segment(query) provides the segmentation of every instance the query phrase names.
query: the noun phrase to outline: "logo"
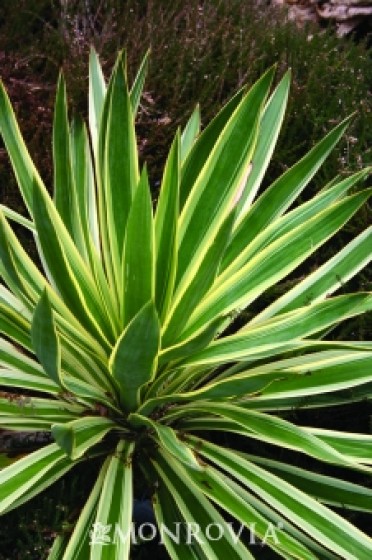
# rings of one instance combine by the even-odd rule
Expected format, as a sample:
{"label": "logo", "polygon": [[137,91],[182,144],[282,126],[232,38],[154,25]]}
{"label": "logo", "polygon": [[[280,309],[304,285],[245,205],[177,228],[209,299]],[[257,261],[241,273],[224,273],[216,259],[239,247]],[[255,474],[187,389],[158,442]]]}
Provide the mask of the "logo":
{"label": "logo", "polygon": [[265,531],[257,541],[256,536],[257,531],[255,522],[248,525],[241,524],[237,533],[233,528],[232,523],[212,523],[203,528],[196,523],[187,523],[175,522],[171,528],[161,523],[158,527],[155,523],[145,523],[138,525],[132,522],[126,532],[117,523],[113,526],[112,524],[106,525],[100,522],[93,523],[90,533],[90,545],[117,545],[119,542],[124,543],[129,541],[133,544],[137,545],[141,542],[152,541],[157,541],[159,545],[163,545],[165,539],[171,540],[176,544],[186,544],[190,545],[196,542],[202,545],[209,541],[217,541],[228,536],[236,545],[243,531],[248,531],[249,537],[249,544],[262,546],[267,545],[271,541],[278,545],[280,535],[284,525],[280,520],[276,525],[268,523]]}
{"label": "logo", "polygon": [[113,525],[105,525],[99,522],[97,522],[92,525],[92,529],[89,534],[90,536],[90,545],[107,545],[111,543],[111,538],[109,534]]}

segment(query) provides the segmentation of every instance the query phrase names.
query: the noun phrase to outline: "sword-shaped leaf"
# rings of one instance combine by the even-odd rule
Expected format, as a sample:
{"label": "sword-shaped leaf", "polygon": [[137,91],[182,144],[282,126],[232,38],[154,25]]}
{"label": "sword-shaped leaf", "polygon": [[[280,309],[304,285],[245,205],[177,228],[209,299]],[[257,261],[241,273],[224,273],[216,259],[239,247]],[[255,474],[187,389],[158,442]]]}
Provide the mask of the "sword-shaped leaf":
{"label": "sword-shaped leaf", "polygon": [[110,527],[114,526],[119,528],[123,538],[118,538],[114,547],[108,547],[98,543],[94,544],[91,548],[90,560],[129,560],[129,556],[131,540],[131,530],[133,503],[133,484],[132,480],[133,474],[132,461],[132,457],[134,450],[134,444],[126,441],[120,441],[117,447],[114,455],[109,462],[97,508],[96,522],[106,527]]}
{"label": "sword-shaped leaf", "polygon": [[267,289],[287,275],[306,259],[322,244],[339,230],[371,195],[369,190],[349,197],[335,204],[270,244],[222,284],[214,290],[213,287],[194,312],[189,321],[189,326],[185,328],[184,336],[190,336],[190,332],[195,330],[219,314],[246,307]]}
{"label": "sword-shaped leaf", "polygon": [[122,269],[124,300],[123,298],[125,324],[129,323],[132,319],[148,301],[154,298],[155,267],[154,258],[154,226],[151,197],[146,170],[144,170],[141,177],[129,214],[125,238]]}
{"label": "sword-shaped leaf", "polygon": [[31,332],[32,346],[44,370],[53,382],[62,387],[63,383],[61,372],[61,348],[58,334],[56,328],[52,310],[46,291],[44,291],[35,309],[32,321]]}
{"label": "sword-shaped leaf", "polygon": [[10,307],[9,304],[4,303],[0,303],[0,332],[12,340],[26,349],[32,352],[32,348],[30,336],[30,323]]}
{"label": "sword-shaped leaf", "polygon": [[98,153],[98,139],[104,102],[106,94],[106,86],[102,70],[96,51],[92,48],[91,48],[89,60],[89,127],[92,140],[92,145],[95,156],[97,157]]}
{"label": "sword-shaped leaf", "polygon": [[41,178],[31,158],[24,141],[18,125],[8,96],[2,83],[0,83],[0,131],[14,170],[15,175],[23,198],[28,209],[32,216],[33,196],[33,183],[36,182],[44,190],[46,190]]}
{"label": "sword-shaped leaf", "polygon": [[124,61],[121,59],[116,66],[113,76],[110,103],[107,118],[107,125],[105,149],[105,159],[106,171],[105,178],[106,200],[109,223],[113,235],[117,244],[119,256],[122,252],[127,221],[134,193],[139,180],[138,159],[134,123],[134,119],[128,87],[124,70]]}
{"label": "sword-shaped leaf", "polygon": [[156,441],[165,449],[176,458],[193,469],[202,470],[203,466],[198,462],[194,453],[182,440],[180,435],[170,427],[161,424],[148,418],[136,413],[132,413],[128,418],[130,423],[135,426],[145,426],[151,429],[156,435]]}
{"label": "sword-shaped leaf", "polygon": [[89,178],[90,169],[89,154],[89,149],[87,133],[83,120],[80,118],[75,118],[72,122],[70,129],[71,174],[71,181],[74,186],[74,191],[76,202],[76,209],[71,218],[73,226],[73,230],[80,234],[75,236],[75,240],[78,248],[86,261],[92,258],[91,254],[93,249],[93,240],[90,229],[92,221],[97,220],[97,216],[92,215],[95,209],[95,193]]}
{"label": "sword-shaped leaf", "polygon": [[[24,292],[33,303],[34,306],[47,286],[48,296],[53,307],[57,314],[55,318],[59,328],[75,341],[73,342],[86,349],[89,353],[93,352],[102,355],[102,350],[96,338],[94,338],[83,327],[71,310],[62,300],[60,296],[52,289],[20,243],[7,222],[0,213],[0,248],[2,258],[7,259],[6,263],[8,271],[6,282],[11,282],[12,290],[16,293]],[[13,281],[8,277],[12,274]],[[0,272],[4,277],[4,271]],[[55,222],[56,216],[53,217]]]}
{"label": "sword-shaped leaf", "polygon": [[[334,203],[342,199],[347,191],[354,185],[368,174],[363,170],[346,179],[321,192],[309,201],[273,221],[248,244],[240,247],[239,251],[234,260],[219,276],[215,286],[222,284],[235,272],[242,268],[246,263],[271,243],[282,237],[287,233],[316,216],[328,208]],[[227,253],[231,248],[229,246]]]}
{"label": "sword-shaped leaf", "polygon": [[130,91],[130,98],[132,110],[134,117],[136,116],[140,102],[148,67],[148,63],[149,51],[147,51],[144,57],[143,57]]}
{"label": "sword-shaped leaf", "polygon": [[139,403],[139,389],[153,378],[160,344],[160,326],[154,303],[150,302],[144,306],[132,320],[123,332],[112,352],[109,363],[111,372],[121,388],[121,397],[123,405],[127,410],[132,411],[138,407]]}
{"label": "sword-shaped leaf", "polygon": [[[214,414],[222,418],[240,426],[241,428],[232,430],[250,437],[289,449],[303,453],[324,462],[355,469],[363,469],[353,458],[336,449],[333,445],[328,443],[311,432],[301,427],[295,425],[281,418],[277,418],[257,411],[243,409],[237,405],[231,405],[224,403],[199,402],[194,405],[185,406],[184,410],[190,410],[199,411],[203,413]],[[224,428],[228,427],[225,423]]]}
{"label": "sword-shaped leaf", "polygon": [[75,417],[83,412],[84,408],[81,404],[75,403],[70,403],[55,399],[42,398],[19,395],[15,396],[5,394],[5,398],[0,396],[0,416],[11,416],[25,418],[31,418],[47,420],[53,423],[57,422],[62,423],[72,421]]}
{"label": "sword-shaped leaf", "polygon": [[99,416],[86,416],[68,423],[58,424],[54,424],[51,429],[54,439],[61,449],[73,460],[79,459],[83,455],[93,446],[101,441],[108,432],[115,427],[115,423],[108,418]]}
{"label": "sword-shaped leaf", "polygon": [[30,220],[26,218],[17,212],[1,204],[0,205],[0,210],[4,215],[8,219],[17,223],[21,225],[33,233],[35,232],[35,228],[33,222]]}
{"label": "sword-shaped leaf", "polygon": [[82,266],[78,268],[72,268],[73,264],[66,254],[64,245],[50,211],[49,205],[36,187],[34,193],[34,215],[39,241],[43,256],[54,282],[66,305],[74,309],[74,313],[85,327],[100,339],[103,344],[107,344],[107,339],[101,327],[102,323],[108,329],[107,319],[104,315],[96,288],[92,284],[92,280]]}
{"label": "sword-shaped leaf", "polygon": [[182,174],[182,179],[180,187],[180,208],[182,209],[190,193],[191,188],[195,183],[222,131],[241,101],[245,92],[245,88],[242,88],[225,104],[217,115],[208,125],[203,131],[195,143],[190,152],[183,165]]}
{"label": "sword-shaped leaf", "polygon": [[243,247],[253,240],[255,236],[276,218],[285,212],[310,181],[344,133],[350,122],[350,117],[337,126],[329,133],[300,160],[273,183],[257,200],[236,229],[235,234],[225,258],[224,267],[231,263]]}
{"label": "sword-shaped leaf", "polygon": [[28,455],[0,471],[0,482],[1,492],[0,511],[1,513],[10,511],[14,507],[29,499],[29,491],[34,496],[49,486],[71,468],[73,464],[70,459],[66,457],[65,453],[55,444],[51,444],[43,448]]}
{"label": "sword-shaped leaf", "polygon": [[[185,522],[181,514],[171,493],[165,484],[161,484],[157,490],[153,502],[153,506],[158,526],[165,528],[162,535],[162,539],[170,557],[173,560],[204,560],[205,556],[197,542],[188,542],[185,526]],[[171,531],[172,527],[176,530]],[[176,537],[174,540],[174,533]]]}
{"label": "sword-shaped leaf", "polygon": [[173,291],[177,266],[177,251],[178,247],[177,234],[177,226],[179,206],[180,159],[180,142],[179,133],[178,131],[173,142],[166,164],[162,181],[160,193],[155,216],[155,241],[156,263],[155,300],[158,312],[160,318],[164,318],[167,312]]}
{"label": "sword-shaped leaf", "polygon": [[253,508],[248,499],[244,500],[245,494],[243,489],[240,489],[238,485],[232,481],[230,481],[216,469],[210,466],[201,473],[194,473],[188,469],[188,474],[195,484],[213,501],[219,506],[237,519],[243,524],[250,527],[254,535],[280,555],[289,555],[290,558],[301,560],[317,560],[318,557],[289,535],[287,534],[285,524],[283,523],[276,527],[271,526],[275,531],[275,539],[267,539],[270,521]]}
{"label": "sword-shaped leaf", "polygon": [[[31,310],[32,306],[31,302],[35,303],[35,293],[32,285],[31,284],[20,271],[17,265],[17,261],[13,252],[9,238],[9,232],[12,231],[2,212],[0,210],[0,250],[1,274],[5,281],[8,287],[12,290],[13,294],[19,298],[26,308]],[[4,304],[8,305],[8,300],[1,298],[4,302]]]}
{"label": "sword-shaped leaf", "polygon": [[0,368],[0,385],[3,387],[15,387],[19,389],[25,389],[28,391],[34,391],[51,394],[56,394],[60,391],[60,387],[50,379],[46,377],[44,373],[35,374],[27,373],[14,369],[10,369]]}
{"label": "sword-shaped leaf", "polygon": [[244,453],[241,455],[268,470],[277,476],[283,477],[287,482],[304,492],[314,497],[324,503],[343,508],[346,507],[356,511],[372,512],[372,490],[360,485],[329,476],[316,473],[278,461],[250,455]]}
{"label": "sword-shaped leaf", "polygon": [[188,285],[185,285],[184,290],[179,290],[173,301],[167,317],[167,326],[162,338],[162,344],[163,348],[176,344],[178,336],[182,331],[194,309],[204,296],[212,285],[217,273],[222,258],[230,237],[235,217],[235,213],[233,210],[227,217],[219,229],[215,232],[215,236],[210,238],[210,245],[208,250],[205,254]]}
{"label": "sword-shaped leaf", "polygon": [[76,241],[76,234],[78,233],[75,229],[79,216],[77,212],[77,198],[72,169],[71,149],[69,127],[67,110],[66,89],[64,78],[61,72],[58,83],[55,106],[53,128],[53,158],[54,180],[54,199],[56,207],[71,237]]}
{"label": "sword-shaped leaf", "polygon": [[252,170],[250,174],[238,205],[237,216],[237,220],[239,223],[248,210],[256,195],[268,166],[277,141],[283,120],[288,99],[290,80],[290,72],[287,72],[281,80],[265,106],[259,131],[255,150],[252,161]]}
{"label": "sword-shaped leaf", "polygon": [[[102,490],[102,488],[110,461],[110,459],[106,459],[100,470],[98,477],[80,515],[70,538],[66,544],[62,560],[86,560],[90,555],[94,541],[95,533],[97,529],[94,523],[98,504]],[[52,557],[47,560],[55,560]]]}
{"label": "sword-shaped leaf", "polygon": [[372,295],[361,293],[335,297],[311,306],[306,306],[271,319],[264,323],[252,326],[248,325],[244,329],[233,335],[227,336],[211,343],[209,347],[197,354],[184,361],[184,365],[206,364],[211,365],[229,361],[242,360],[258,353],[262,347],[273,350],[292,341],[307,337],[321,329],[329,327],[340,321],[372,309]]}
{"label": "sword-shaped leaf", "polygon": [[236,197],[240,196],[241,186],[247,174],[255,147],[262,108],[273,78],[273,69],[269,69],[245,96],[226,124],[194,184],[180,216],[179,225],[179,253],[176,285],[188,284],[194,273],[220,226],[237,202]]}
{"label": "sword-shaped leaf", "polygon": [[164,365],[175,360],[178,360],[193,355],[208,346],[217,335],[221,326],[226,318],[217,318],[216,320],[209,324],[206,328],[202,329],[189,338],[184,340],[181,342],[172,346],[162,349],[159,355],[159,366]]}
{"label": "sword-shaped leaf", "polygon": [[262,312],[256,315],[254,319],[248,323],[251,325],[256,324],[266,320],[271,317],[311,303],[315,303],[327,297],[342,287],[349,280],[353,277],[363,268],[367,266],[372,259],[372,227],[369,227],[350,242],[340,251],[333,257],[278,299],[270,305]]}
{"label": "sword-shaped leaf", "polygon": [[47,560],[63,560],[65,551],[68,541],[68,535],[66,534],[59,534],[55,539],[51,548],[50,548]]}
{"label": "sword-shaped leaf", "polygon": [[[195,527],[196,533],[192,541],[202,546],[202,549],[208,560],[219,560],[226,557],[235,560],[249,560],[254,558],[233,531],[217,510],[210,502],[199,488],[193,482],[181,465],[169,454],[159,452],[153,461],[153,465],[161,479],[160,484],[164,484],[171,493],[183,518],[189,526]],[[211,524],[218,524],[222,529],[221,539],[215,540],[206,538],[207,527]]]}
{"label": "sword-shaped leaf", "polygon": [[364,463],[372,466],[372,436],[365,434],[343,432],[332,430],[327,430],[319,428],[304,427],[304,430],[330,445],[338,451],[357,463]]}
{"label": "sword-shaped leaf", "polygon": [[346,560],[353,560],[357,558],[361,560],[369,560],[372,540],[347,521],[306,494],[260,467],[240,456],[230,451],[217,446],[203,440],[200,450],[201,455],[212,461],[236,478],[251,491],[253,490],[259,497],[272,506],[286,518],[302,529],[314,540]]}
{"label": "sword-shaped leaf", "polygon": [[193,146],[195,141],[200,133],[201,124],[200,119],[200,108],[198,104],[195,109],[191,115],[182,133],[181,138],[181,154],[180,161],[183,163],[190,152]]}

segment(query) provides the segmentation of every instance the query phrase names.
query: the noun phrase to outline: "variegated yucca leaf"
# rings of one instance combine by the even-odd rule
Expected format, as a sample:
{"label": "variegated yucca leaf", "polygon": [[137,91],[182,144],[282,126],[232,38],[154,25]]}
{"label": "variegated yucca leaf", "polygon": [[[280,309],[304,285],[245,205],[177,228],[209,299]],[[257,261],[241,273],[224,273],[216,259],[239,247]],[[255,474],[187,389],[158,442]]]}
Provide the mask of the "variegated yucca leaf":
{"label": "variegated yucca leaf", "polygon": [[[317,269],[295,281],[287,292],[265,306],[255,306],[255,300],[293,272],[347,223],[368,199],[372,190],[359,188],[369,169],[333,181],[315,196],[292,207],[347,128],[349,119],[340,123],[276,181],[260,192],[285,114],[291,74],[286,73],[272,91],[274,68],[269,69],[252,87],[240,89],[202,132],[198,106],[183,129],[176,132],[165,166],[157,203],[153,203],[147,169],[139,164],[135,127],[147,65],[147,54],[132,85],[128,84],[125,53],[120,53],[107,85],[97,55],[92,49],[90,63],[88,124],[79,119],[69,120],[65,82],[62,74],[58,81],[53,128],[54,186],[45,185],[27,150],[5,89],[0,88],[0,131],[30,217],[0,205],[0,429],[27,432],[50,432],[49,444],[0,469],[0,512],[7,513],[45,489],[76,465],[93,457],[100,462],[99,474],[71,534],[60,534],[50,551],[49,560],[123,560],[131,558],[132,514],[136,488],[147,488],[153,499],[153,512],[166,549],[173,560],[259,559],[261,548],[249,546],[250,535],[233,532],[230,517],[249,528],[281,558],[303,560],[328,559],[371,560],[372,540],[331,508],[337,506],[372,513],[372,491],[365,486],[323,473],[324,463],[370,476],[372,465],[372,438],[365,434],[339,432],[296,423],[291,409],[330,407],[372,396],[372,341],[328,340],[325,335],[342,321],[372,311],[372,293],[336,293],[372,259],[372,227],[366,229]],[[15,234],[10,223],[18,222],[32,234],[42,267],[38,268]],[[102,544],[89,540],[94,526],[104,528]],[[246,323],[235,328],[233,319],[248,308]],[[273,457],[268,459],[266,449],[260,453],[259,443],[272,445]],[[218,538],[209,538],[211,526],[218,527]],[[267,538],[268,527],[277,527],[273,538]],[[178,541],[171,531],[181,526]],[[199,529],[190,538],[189,526]]]}

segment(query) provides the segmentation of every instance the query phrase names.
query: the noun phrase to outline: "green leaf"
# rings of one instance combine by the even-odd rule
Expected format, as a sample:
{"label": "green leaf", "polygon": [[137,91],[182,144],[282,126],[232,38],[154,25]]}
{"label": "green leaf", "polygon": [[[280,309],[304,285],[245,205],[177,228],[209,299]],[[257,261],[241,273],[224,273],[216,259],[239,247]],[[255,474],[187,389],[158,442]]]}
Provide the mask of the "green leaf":
{"label": "green leaf", "polygon": [[252,161],[252,170],[248,178],[247,183],[238,205],[238,222],[242,219],[248,210],[259,188],[272,156],[282,124],[288,99],[290,80],[290,71],[288,71],[281,80],[265,106],[260,126],[255,150]]}
{"label": "green leaf", "polygon": [[62,424],[54,424],[51,429],[54,438],[56,442],[65,453],[73,460],[79,459],[83,455],[93,446],[102,440],[102,439],[115,425],[109,418],[97,416],[92,417],[84,416],[84,418],[80,418],[71,422]]}
{"label": "green leaf", "polygon": [[[35,300],[35,294],[29,283],[27,282],[17,266],[16,260],[9,238],[9,232],[12,231],[2,213],[0,211],[0,257],[2,270],[1,274],[9,287],[24,305],[30,311]],[[3,303],[8,306],[9,298],[0,298],[5,302]]]}
{"label": "green leaf", "polygon": [[159,355],[159,366],[164,365],[172,361],[181,359],[186,357],[191,356],[205,348],[210,344],[217,334],[225,318],[218,318],[209,324],[205,329],[201,329],[199,332],[187,339],[173,346],[162,349]]}
{"label": "green leaf", "polygon": [[53,382],[63,387],[61,372],[61,351],[59,339],[56,329],[52,309],[45,289],[35,309],[32,322],[31,331],[32,346],[44,370]]}
{"label": "green leaf", "polygon": [[124,299],[124,325],[128,324],[145,304],[154,297],[155,266],[154,261],[154,228],[150,190],[146,171],[143,171],[129,214],[125,240],[122,268]]}
{"label": "green leaf", "polygon": [[181,154],[180,161],[184,162],[189,154],[197,138],[200,133],[201,123],[200,112],[200,108],[198,104],[195,109],[191,115],[182,133],[181,138]]}
{"label": "green leaf", "polygon": [[148,68],[148,59],[150,51],[148,50],[142,60],[134,81],[130,93],[130,97],[133,115],[136,116],[140,102],[141,97]]}
{"label": "green leaf", "polygon": [[116,384],[109,372],[107,362],[107,358],[101,359],[80,346],[71,338],[61,337],[62,347],[62,367],[65,373],[72,375],[78,380],[83,381],[91,386],[92,390],[99,391],[102,395],[104,391],[107,395],[115,395],[117,388]]}
{"label": "green leaf", "polygon": [[106,92],[106,88],[102,69],[96,52],[92,46],[90,53],[89,64],[89,126],[94,153],[97,157],[98,147],[98,138],[100,127],[101,119]]}
{"label": "green leaf", "polygon": [[232,248],[235,248],[233,253],[228,253],[225,260],[225,266],[234,259],[239,252],[239,247],[248,245],[260,232],[276,218],[285,212],[310,181],[344,133],[350,121],[349,117],[338,125],[329,133],[300,160],[273,183],[257,200],[236,229],[234,238],[231,244]]}
{"label": "green leaf", "polygon": [[[35,186],[34,195],[34,215],[39,241],[43,256],[54,282],[66,305],[70,306],[83,325],[103,343],[107,346],[107,339],[101,328],[102,323],[108,329],[107,319],[103,316],[103,312],[96,289],[92,284],[88,271],[84,270],[84,264],[77,261],[72,262],[68,257],[63,239],[60,235],[50,210],[50,205]],[[101,318],[100,325],[96,319]]]}
{"label": "green leaf", "polygon": [[25,389],[28,391],[34,391],[52,394],[56,394],[60,391],[60,387],[41,373],[35,374],[27,373],[14,369],[8,369],[2,368],[0,371],[0,386],[5,387],[11,387],[21,389]]}
{"label": "green leaf", "polygon": [[112,352],[109,364],[112,374],[119,384],[122,392],[121,395],[123,405],[130,411],[135,410],[139,404],[139,389],[150,381],[153,377],[155,370],[157,356],[160,344],[160,327],[158,318],[155,307],[153,302],[148,302],[138,313],[132,320],[122,334]]}
{"label": "green leaf", "polygon": [[339,452],[358,463],[364,463],[372,465],[372,436],[365,434],[342,432],[322,429],[320,428],[304,427],[304,430],[307,432],[335,448]]}
{"label": "green leaf", "polygon": [[10,430],[13,432],[25,432],[29,433],[33,432],[50,431],[51,425],[51,420],[46,420],[31,418],[20,418],[13,416],[6,416],[0,415],[0,430]]}
{"label": "green leaf", "polygon": [[0,210],[7,218],[8,219],[13,221],[21,225],[33,233],[35,232],[35,228],[33,222],[30,220],[26,218],[17,212],[1,204],[0,205]]}
{"label": "green leaf", "polygon": [[226,253],[229,255],[229,261],[234,259],[218,278],[216,285],[222,284],[245,264],[267,246],[291,231],[305,223],[328,208],[339,199],[343,198],[346,192],[356,183],[362,178],[366,176],[366,172],[359,172],[354,175],[336,184],[330,188],[322,191],[307,202],[300,205],[291,211],[276,219],[262,231],[247,245],[245,239],[240,239],[241,245],[232,243],[228,248]]}
{"label": "green leaf", "polygon": [[88,499],[80,513],[72,534],[68,541],[64,555],[62,560],[85,560],[90,557],[91,550],[91,532],[95,530],[94,523],[98,504],[102,490],[110,460],[111,459],[107,458],[100,470],[97,478]]}
{"label": "green leaf", "polygon": [[0,82],[0,131],[9,156],[22,195],[28,209],[32,215],[33,195],[33,183],[36,182],[45,191],[45,187],[39,174],[30,156],[23,139],[7,94],[5,90],[4,85]]}
{"label": "green leaf", "polygon": [[314,497],[323,503],[342,508],[349,508],[357,511],[372,512],[372,490],[360,485],[329,476],[312,472],[289,464],[264,458],[241,453],[242,456],[251,461],[262,466],[277,476],[282,478],[289,483],[307,494]]}
{"label": "green leaf", "polygon": [[0,333],[2,333],[18,344],[30,351],[32,351],[30,336],[30,323],[24,319],[9,306],[3,303],[0,303]]}
{"label": "green leaf", "polygon": [[30,498],[30,493],[34,496],[49,486],[71,468],[73,464],[66,456],[64,452],[55,444],[52,444],[32,453],[0,471],[0,491],[2,498],[0,504],[0,512],[4,513],[9,511],[15,507],[15,503],[19,505]]}
{"label": "green leaf", "polygon": [[110,110],[112,93],[116,66],[120,63],[118,58],[111,76],[104,99],[100,121],[97,149],[95,156],[95,187],[97,191],[98,232],[98,243],[101,248],[101,255],[110,288],[117,302],[119,302],[122,294],[120,284],[119,272],[120,266],[120,258],[116,238],[113,231],[114,224],[112,216],[112,210],[109,205],[108,194],[108,190],[106,149],[108,128],[108,119]]}
{"label": "green leaf", "polygon": [[180,157],[180,142],[179,133],[177,132],[167,159],[161,186],[159,198],[156,210],[154,227],[155,227],[156,280],[155,283],[155,300],[160,319],[164,318],[167,312],[174,287],[177,263],[177,224],[179,207]]}
{"label": "green leaf", "polygon": [[273,352],[276,348],[306,337],[345,319],[366,312],[372,308],[372,295],[360,293],[334,297],[311,306],[307,306],[278,316],[258,325],[252,326],[248,325],[237,333],[214,341],[209,347],[184,361],[184,365],[199,365],[204,364],[211,365],[233,361],[247,359],[265,349]]}
{"label": "green leaf", "polygon": [[312,434],[309,433],[301,427],[296,426],[288,421],[255,411],[247,410],[242,409],[240,406],[223,403],[201,402],[194,404],[186,405],[183,411],[191,411],[202,412],[216,415],[240,425],[243,429],[239,431],[248,437],[253,437],[260,440],[289,449],[304,453],[321,461],[354,468],[358,468],[357,463]]}
{"label": "green leaf", "polygon": [[198,462],[195,455],[186,444],[182,441],[180,432],[178,433],[170,427],[161,424],[136,413],[131,413],[128,418],[128,421],[135,426],[146,426],[155,432],[157,437],[156,440],[165,449],[176,458],[193,469],[203,470],[203,466]]}
{"label": "green leaf", "polygon": [[287,275],[299,265],[322,244],[341,228],[367,199],[371,193],[367,191],[349,197],[333,205],[275,241],[260,252],[237,272],[214,290],[213,287],[195,311],[189,321],[189,326],[185,328],[184,337],[190,336],[190,331],[192,332],[219,314],[246,307],[267,289]]}
{"label": "green leaf", "polygon": [[[326,394],[330,392],[339,391],[349,389],[372,381],[372,354],[368,352],[350,352],[343,355],[336,359],[308,365],[280,370],[273,363],[272,372],[277,371],[278,381],[261,388],[261,394],[264,399],[272,399],[272,406],[275,407],[275,399],[298,397],[306,398],[318,394]],[[258,373],[255,377],[252,372],[249,377],[257,380],[261,377],[262,373]]]}
{"label": "green leaf", "polygon": [[77,416],[82,414],[84,410],[83,406],[74,402],[70,403],[59,400],[54,400],[46,398],[40,398],[23,395],[14,395],[5,393],[5,398],[0,397],[0,416],[12,416],[27,419],[29,418],[34,419],[46,420],[51,423],[57,422],[64,423],[74,420]]}
{"label": "green leaf", "polygon": [[46,283],[44,278],[25,251],[9,225],[2,212],[0,210],[0,245],[1,273],[12,292],[21,299],[26,297],[29,298],[35,297],[36,302],[35,292],[41,293]]}
{"label": "green leaf", "polygon": [[[195,485],[185,469],[169,454],[160,452],[152,462],[162,480],[159,484],[164,484],[172,495],[182,516],[188,525],[197,528],[197,536],[191,539],[192,543],[196,543],[202,547],[203,552],[209,560],[219,560],[223,558],[246,560],[253,558],[232,529],[213,506],[200,489]],[[223,530],[221,539],[216,540],[208,539],[206,535],[207,526],[218,523]]]}
{"label": "green leaf", "polygon": [[58,211],[66,227],[72,238],[74,238],[73,218],[77,216],[77,205],[75,185],[73,181],[69,127],[67,111],[66,90],[65,83],[62,72],[59,77],[55,106],[53,129],[53,152],[54,174],[54,200]]}
{"label": "green leaf", "polygon": [[108,527],[119,527],[121,532],[119,537],[115,543],[115,547],[109,547],[99,544],[95,544],[91,546],[90,560],[129,560],[129,556],[131,540],[131,529],[133,502],[132,463],[132,457],[134,450],[134,444],[126,441],[120,441],[116,449],[115,454],[110,460],[104,481],[97,509],[96,522]]}
{"label": "green leaf", "polygon": [[228,101],[213,120],[208,125],[203,131],[193,146],[183,165],[182,174],[182,179],[180,187],[180,208],[183,208],[192,188],[201,172],[213,148],[226,125],[243,98],[245,88],[242,88]]}
{"label": "green leaf", "polygon": [[[192,542],[188,542],[187,535],[185,528],[185,522],[170,492],[165,484],[161,484],[157,490],[153,500],[153,507],[157,522],[159,527],[165,527],[170,531],[170,535],[167,530],[163,530],[162,539],[169,555],[172,560],[206,560],[204,555],[197,543]],[[176,540],[174,540],[173,535],[176,535]]]}
{"label": "green leaf", "polygon": [[[50,288],[44,277],[21,245],[14,233],[0,212],[0,243],[1,257],[7,258],[6,264],[9,271],[15,273],[12,277],[15,283],[18,283],[18,288],[11,281],[13,292],[18,293],[18,289],[24,292],[28,297],[22,299],[26,303],[28,298],[35,304],[47,286],[48,296],[53,307],[57,314],[55,317],[58,327],[72,339],[74,343],[86,349],[88,353],[93,353],[98,356],[104,355],[103,351],[96,338],[91,335],[83,327],[71,310],[62,300],[58,294]],[[54,223],[60,220],[58,213],[53,213],[53,219]],[[63,238],[63,230],[59,230],[59,235]],[[1,262],[0,264],[0,272],[4,277],[4,273],[1,269]]]}
{"label": "green leaf", "polygon": [[[254,492],[263,500],[279,511],[283,516],[296,524],[313,539],[340,556],[346,560],[353,560],[357,558],[361,560],[369,560],[372,540],[348,522],[304,493],[287,483],[282,479],[275,476],[235,453],[212,444],[204,440],[199,443],[198,452],[205,457],[210,460],[229,473],[241,483]],[[198,445],[198,438],[190,438]]]}
{"label": "green leaf", "polygon": [[255,84],[241,102],[225,126],[210,155],[195,182],[180,215],[179,226],[179,251],[177,277],[177,286],[188,283],[198,266],[217,230],[235,205],[242,183],[244,183],[255,146],[262,107],[271,84],[273,73],[272,68]]}
{"label": "green leaf", "polygon": [[105,147],[105,165],[106,173],[104,178],[105,184],[109,225],[113,241],[117,244],[119,256],[122,252],[127,221],[134,193],[139,179],[138,158],[134,125],[134,120],[125,72],[123,59],[119,58],[113,74],[109,109],[107,119],[107,127]]}
{"label": "green leaf", "polygon": [[27,306],[9,290],[4,286],[0,283],[0,302],[9,307],[14,311],[22,316],[26,320],[30,321],[32,315]]}
{"label": "green leaf", "polygon": [[71,219],[74,235],[75,242],[85,261],[92,259],[91,252],[92,254],[93,241],[90,232],[90,221],[97,217],[92,215],[92,209],[95,205],[95,194],[89,183],[89,165],[88,161],[89,153],[89,149],[87,133],[83,120],[80,118],[74,118],[71,125],[70,132],[71,174],[71,180],[74,190],[76,205],[76,209],[72,214]]}
{"label": "green leaf", "polygon": [[276,527],[271,527],[275,532],[275,538],[268,538],[270,531],[270,521],[261,515],[252,506],[249,502],[249,494],[246,501],[244,490],[240,489],[238,485],[224,477],[218,470],[209,466],[201,473],[194,473],[188,469],[188,474],[195,484],[219,506],[250,529],[261,541],[281,555],[287,555],[291,558],[296,558],[300,560],[317,560],[317,557],[300,543],[287,534],[285,530],[280,527],[283,523]]}
{"label": "green leaf", "polygon": [[63,560],[66,548],[68,541],[68,535],[66,534],[61,534],[56,537],[50,550],[48,556],[47,560]]}
{"label": "green leaf", "polygon": [[368,265],[372,258],[372,253],[370,249],[372,241],[372,227],[369,227],[349,243],[333,257],[306,277],[300,282],[256,316],[249,324],[256,324],[271,317],[311,303],[315,303],[320,301],[339,289],[362,269]]}
{"label": "green leaf", "polygon": [[101,388],[97,388],[94,384],[88,383],[87,381],[79,379],[74,370],[71,375],[65,374],[64,381],[66,391],[76,396],[82,404],[86,404],[89,408],[93,408],[105,414],[107,410],[111,414],[120,415],[121,411],[118,403],[116,397],[109,393],[109,391],[105,392]]}
{"label": "green leaf", "polygon": [[165,348],[176,343],[178,336],[182,331],[194,309],[201,300],[213,283],[217,273],[221,260],[230,237],[235,217],[235,213],[233,210],[227,217],[210,241],[210,245],[188,285],[185,285],[184,290],[179,290],[176,297],[174,298],[166,320],[166,327],[162,337],[162,347]]}

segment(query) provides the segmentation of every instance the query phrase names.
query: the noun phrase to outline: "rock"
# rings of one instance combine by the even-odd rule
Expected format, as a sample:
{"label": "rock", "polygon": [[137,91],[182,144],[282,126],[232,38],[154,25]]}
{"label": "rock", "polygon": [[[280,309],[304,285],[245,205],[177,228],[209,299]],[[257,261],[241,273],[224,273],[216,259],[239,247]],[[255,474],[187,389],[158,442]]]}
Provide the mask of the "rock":
{"label": "rock", "polygon": [[334,22],[338,35],[343,36],[348,34],[354,30],[362,23],[367,22],[372,28],[372,0],[272,0],[272,3],[278,5],[288,5],[288,17],[302,25],[307,21],[330,21]]}

